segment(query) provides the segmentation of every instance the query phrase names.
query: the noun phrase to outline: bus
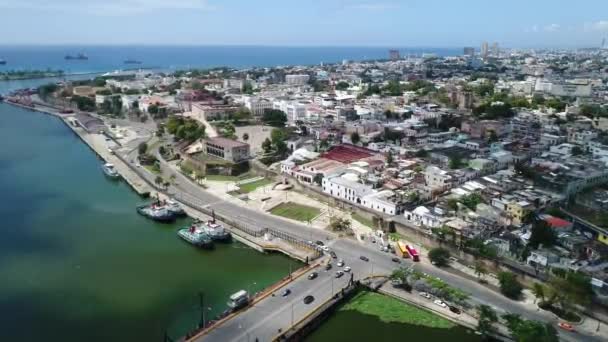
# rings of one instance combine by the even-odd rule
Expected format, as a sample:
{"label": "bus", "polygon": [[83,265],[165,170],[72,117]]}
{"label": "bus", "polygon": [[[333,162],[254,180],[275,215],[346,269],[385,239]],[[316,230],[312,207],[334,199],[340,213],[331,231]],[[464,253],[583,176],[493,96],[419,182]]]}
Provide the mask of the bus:
{"label": "bus", "polygon": [[406,249],[409,254],[412,258],[413,261],[418,262],[419,260],[419,254],[417,250],[410,245],[406,245]]}
{"label": "bus", "polygon": [[409,252],[407,251],[406,244],[401,241],[398,241],[397,243],[397,247],[395,250],[397,255],[398,255],[403,258],[408,258],[409,256]]}

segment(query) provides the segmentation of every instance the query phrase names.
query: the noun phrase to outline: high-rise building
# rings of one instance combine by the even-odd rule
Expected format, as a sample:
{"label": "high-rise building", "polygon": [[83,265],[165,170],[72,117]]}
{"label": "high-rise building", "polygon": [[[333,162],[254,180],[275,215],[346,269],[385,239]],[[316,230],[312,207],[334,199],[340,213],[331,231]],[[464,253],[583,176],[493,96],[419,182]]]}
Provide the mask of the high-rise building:
{"label": "high-rise building", "polygon": [[499,46],[497,42],[494,42],[492,46],[491,54],[495,57],[499,57],[500,52],[499,50]]}
{"label": "high-rise building", "polygon": [[481,55],[484,59],[488,57],[489,50],[488,46],[488,42],[483,42],[481,46]]}
{"label": "high-rise building", "polygon": [[390,60],[395,61],[400,59],[400,52],[397,50],[389,50],[389,56]]}
{"label": "high-rise building", "polygon": [[473,47],[464,47],[463,52],[464,56],[474,56],[475,54],[475,48]]}

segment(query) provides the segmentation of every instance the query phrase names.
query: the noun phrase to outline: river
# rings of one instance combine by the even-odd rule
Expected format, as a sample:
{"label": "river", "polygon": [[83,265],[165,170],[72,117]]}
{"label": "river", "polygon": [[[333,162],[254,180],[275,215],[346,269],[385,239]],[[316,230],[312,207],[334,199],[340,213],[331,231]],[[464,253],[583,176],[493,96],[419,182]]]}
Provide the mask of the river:
{"label": "river", "polygon": [[[204,291],[208,317],[223,311],[229,295],[241,289],[257,291],[279,280],[301,264],[281,255],[264,255],[239,243],[220,245],[213,251],[198,250],[178,239],[175,230],[186,221],[170,225],[156,224],[136,214],[135,207],[144,201],[125,184],[105,178],[100,169],[100,160],[57,118],[0,103],[0,191],[2,195],[0,235],[0,341],[162,341],[166,331],[174,339],[195,325],[199,318],[198,293]],[[19,86],[35,86],[49,80],[38,80],[18,83],[0,83],[0,94]]]}

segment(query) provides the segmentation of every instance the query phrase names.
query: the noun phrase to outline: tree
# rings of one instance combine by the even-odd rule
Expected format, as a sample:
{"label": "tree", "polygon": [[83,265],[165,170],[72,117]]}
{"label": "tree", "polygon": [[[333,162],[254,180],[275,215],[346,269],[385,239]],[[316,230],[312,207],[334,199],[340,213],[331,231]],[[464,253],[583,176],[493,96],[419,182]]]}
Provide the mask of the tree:
{"label": "tree", "polygon": [[464,165],[464,164],[461,157],[457,155],[453,155],[449,160],[449,165],[450,169],[459,169],[463,167]]}
{"label": "tree", "polygon": [[458,200],[454,198],[451,198],[447,200],[447,207],[451,210],[457,212],[459,207],[458,204]]}
{"label": "tree", "polygon": [[394,159],[393,155],[391,151],[389,151],[386,156],[386,162],[388,166],[389,164],[389,166],[393,164],[394,160]]}
{"label": "tree", "polygon": [[532,290],[532,292],[535,296],[537,301],[538,299],[540,302],[541,303],[545,301],[545,288],[542,284],[538,283],[534,283]]}
{"label": "tree", "polygon": [[430,250],[428,254],[429,258],[433,264],[439,267],[447,266],[449,263],[450,252],[446,249],[442,248],[435,248]]}
{"label": "tree", "polygon": [[495,131],[490,129],[488,139],[488,143],[493,143],[498,141],[499,140],[497,135]]}
{"label": "tree", "polygon": [[147,143],[145,142],[143,142],[138,145],[138,153],[139,155],[143,155],[146,154],[148,147]]}
{"label": "tree", "polygon": [[322,173],[318,173],[314,176],[313,180],[316,184],[320,186],[322,185],[322,181],[324,177]]}
{"label": "tree", "polygon": [[267,109],[264,113],[262,117],[262,121],[266,124],[275,127],[284,127],[286,122],[287,122],[287,116],[283,111],[274,109]]}
{"label": "tree", "polygon": [[475,274],[477,275],[478,279],[480,279],[489,272],[487,270],[485,267],[484,263],[481,261],[476,261],[474,267]]}
{"label": "tree", "polygon": [[571,152],[573,156],[577,156],[583,154],[584,152],[582,148],[578,146],[574,146],[571,150]]}
{"label": "tree", "polygon": [[558,342],[559,340],[556,329],[550,324],[532,320],[524,320],[519,315],[513,314],[506,314],[501,317],[505,320],[506,325],[510,332],[512,339],[518,342]]}
{"label": "tree", "polygon": [[270,139],[268,138],[266,138],[262,144],[262,148],[265,153],[270,153],[270,152],[272,148],[272,143]]}
{"label": "tree", "polygon": [[338,219],[332,218],[330,223],[330,227],[332,231],[343,232],[350,230],[352,223],[351,221],[347,219],[339,218]]}
{"label": "tree", "polygon": [[351,135],[351,142],[355,145],[359,143],[360,141],[360,136],[358,132],[353,132]]}
{"label": "tree", "polygon": [[247,142],[249,139],[249,135],[248,133],[244,133],[242,136],[243,141]]}
{"label": "tree", "polygon": [[546,221],[542,220],[534,220],[532,224],[531,234],[529,242],[529,246],[533,248],[538,248],[541,244],[546,247],[554,245],[557,239],[554,231]]}
{"label": "tree", "polygon": [[478,305],[477,310],[479,316],[477,329],[483,336],[487,336],[495,331],[494,323],[498,322],[498,317],[496,313],[490,306],[484,305]]}
{"label": "tree", "polygon": [[499,279],[501,293],[507,297],[513,299],[518,299],[521,295],[523,287],[519,281],[517,280],[516,275],[510,272],[500,272],[498,275],[498,281]]}
{"label": "tree", "polygon": [[164,182],[164,179],[160,176],[156,176],[155,180],[154,181],[157,186],[161,186]]}
{"label": "tree", "polygon": [[482,198],[479,194],[475,193],[472,193],[472,194],[460,197],[460,202],[465,206],[471,210],[476,210],[477,205],[482,202]]}
{"label": "tree", "polygon": [[349,88],[350,86],[347,82],[341,81],[335,86],[336,90],[345,90]]}

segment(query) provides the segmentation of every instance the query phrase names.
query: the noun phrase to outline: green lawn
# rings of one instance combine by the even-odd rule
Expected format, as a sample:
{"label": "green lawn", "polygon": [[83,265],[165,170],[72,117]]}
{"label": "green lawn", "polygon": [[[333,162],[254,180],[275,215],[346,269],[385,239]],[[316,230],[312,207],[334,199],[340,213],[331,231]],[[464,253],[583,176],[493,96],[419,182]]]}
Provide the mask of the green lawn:
{"label": "green lawn", "polygon": [[242,180],[244,180],[248,178],[252,178],[252,175],[249,173],[245,173],[238,176],[217,175],[210,175],[208,174],[205,176],[207,180],[214,181],[215,181],[236,182]]}
{"label": "green lawn", "polygon": [[375,227],[372,220],[370,219],[368,219],[356,213],[351,214],[352,218],[353,219],[364,225],[368,227],[373,228]]}
{"label": "green lawn", "polygon": [[357,295],[339,310],[354,310],[364,314],[376,316],[383,322],[391,322],[412,324],[435,328],[443,328],[448,329],[456,326],[451,322],[430,312],[418,308],[391,297],[376,293],[363,291]]}
{"label": "green lawn", "polygon": [[160,175],[161,172],[160,171],[159,167],[157,165],[153,164],[154,165],[144,165],[142,166],[150,172],[154,174]]}
{"label": "green lawn", "polygon": [[308,222],[320,214],[320,210],[316,208],[308,206],[298,204],[290,202],[282,203],[271,210],[271,214],[288,218],[304,222]]}
{"label": "green lawn", "polygon": [[257,181],[245,184],[239,186],[240,192],[245,193],[249,193],[260,187],[267,185],[272,183],[272,181],[267,179],[262,179]]}

